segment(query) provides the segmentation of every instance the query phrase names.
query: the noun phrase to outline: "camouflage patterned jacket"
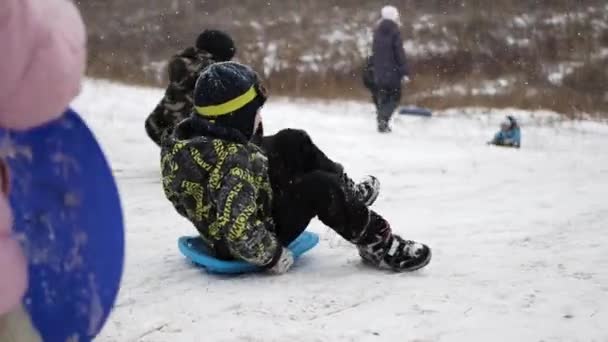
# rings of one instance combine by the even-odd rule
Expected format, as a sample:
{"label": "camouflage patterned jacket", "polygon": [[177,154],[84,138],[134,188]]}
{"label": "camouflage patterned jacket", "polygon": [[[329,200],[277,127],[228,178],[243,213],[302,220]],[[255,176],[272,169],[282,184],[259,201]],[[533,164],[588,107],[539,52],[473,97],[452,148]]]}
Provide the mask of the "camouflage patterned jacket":
{"label": "camouflage patterned jacket", "polygon": [[169,77],[169,83],[164,96],[160,102],[146,120],[145,125],[146,131],[148,135],[156,144],[160,146],[163,134],[170,134],[174,127],[181,121],[189,116],[193,109],[193,94],[196,81],[200,73],[208,66],[216,62],[210,53],[191,47],[182,51],[173,57],[170,62],[168,67]]}
{"label": "camouflage patterned jacket", "polygon": [[274,233],[274,224],[271,214],[272,192],[268,176],[268,160],[257,145],[251,143],[238,131],[219,127],[196,115],[179,123],[172,134],[163,140],[161,151],[161,162],[164,192],[167,198],[171,201],[178,212],[192,222],[208,245],[217,253],[230,256],[261,266],[271,267],[278,259],[282,248]]}

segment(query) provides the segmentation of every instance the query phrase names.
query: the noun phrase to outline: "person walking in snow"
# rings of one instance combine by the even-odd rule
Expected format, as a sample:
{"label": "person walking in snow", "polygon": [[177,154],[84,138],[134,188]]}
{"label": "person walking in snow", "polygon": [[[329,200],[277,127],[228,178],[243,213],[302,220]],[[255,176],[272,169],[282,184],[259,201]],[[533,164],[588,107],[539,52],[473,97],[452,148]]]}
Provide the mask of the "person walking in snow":
{"label": "person walking in snow", "polygon": [[496,133],[494,137],[488,144],[507,147],[511,147],[520,148],[521,142],[521,134],[519,125],[516,120],[513,116],[507,116],[500,126],[500,131]]}
{"label": "person walking in snow", "polygon": [[237,51],[233,40],[227,33],[217,30],[206,30],[198,36],[195,46],[187,48],[173,56],[168,66],[169,84],[163,98],[146,120],[145,125],[146,132],[152,141],[159,145],[163,134],[170,133],[177,123],[188,117],[193,109],[193,103],[192,96],[197,78],[202,70],[213,63],[231,60]]}
{"label": "person walking in snow", "polygon": [[381,11],[382,18],[378,23],[374,31],[373,38],[372,53],[370,66],[373,71],[373,85],[367,87],[371,89],[373,99],[377,112],[377,127],[379,132],[390,132],[391,130],[389,123],[391,118],[401,99],[402,92],[401,83],[409,81],[409,72],[401,35],[399,28],[399,14],[397,8],[390,6],[384,6]]}
{"label": "person walking in snow", "polygon": [[282,274],[289,270],[294,260],[291,252],[286,246],[298,237],[315,216],[357,248],[363,261],[378,268],[396,271],[411,271],[424,267],[431,260],[431,251],[428,246],[404,239],[394,233],[386,220],[368,207],[376,200],[379,190],[379,181],[371,176],[357,185],[345,174],[342,166],[329,159],[313,142],[305,131],[290,129],[281,130],[275,135],[264,137],[258,145],[251,142],[261,122],[260,110],[268,97],[257,74],[250,67],[233,62],[224,62],[211,65],[202,72],[195,86],[194,97],[195,110],[191,116],[177,125],[174,131],[162,140],[161,163],[164,193],[179,214],[190,220],[215,256],[221,259],[238,259],[257,265],[274,274]]}

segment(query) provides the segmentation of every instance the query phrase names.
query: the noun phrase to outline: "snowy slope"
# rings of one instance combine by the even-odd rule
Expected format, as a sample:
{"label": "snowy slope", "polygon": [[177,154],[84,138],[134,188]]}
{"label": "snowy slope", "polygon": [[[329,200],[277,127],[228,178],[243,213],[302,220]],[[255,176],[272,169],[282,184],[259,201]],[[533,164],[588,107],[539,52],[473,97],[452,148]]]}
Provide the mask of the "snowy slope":
{"label": "snowy slope", "polygon": [[608,341],[608,199],[608,126],[591,122],[562,122],[554,114],[515,112],[523,127],[523,147],[520,151],[484,146],[505,114],[513,111],[453,110],[431,119],[398,116],[392,135],[380,135],[375,132],[371,105],[345,102],[329,103],[290,102],[284,98],[269,102],[263,113],[268,134],[286,126],[304,128],[330,156],[342,162],[356,178],[370,172],[380,178],[383,188],[375,208],[392,222],[394,230],[408,238],[426,242],[433,248],[434,258],[428,268],[412,274],[394,274],[376,271],[362,266],[354,249],[315,220],[310,228],[323,238],[318,247],[305,256],[289,274],[282,276],[252,275],[233,277],[211,276],[187,264],[176,248],[177,237],[195,232],[186,221],[177,215],[163,196],[158,173],[158,151],[144,134],[143,121],[162,95],[161,91],[89,81],[74,105],[94,128],[113,164],[123,198],[127,224],[127,266],[117,306],[98,341],[465,341]]}

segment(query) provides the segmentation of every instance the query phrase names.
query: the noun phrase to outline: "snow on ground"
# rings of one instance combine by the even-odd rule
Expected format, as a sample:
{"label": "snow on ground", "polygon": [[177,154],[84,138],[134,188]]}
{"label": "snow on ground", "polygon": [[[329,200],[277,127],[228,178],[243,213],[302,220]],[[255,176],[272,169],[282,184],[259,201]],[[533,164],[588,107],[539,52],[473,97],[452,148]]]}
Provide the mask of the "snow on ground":
{"label": "snow on ground", "polygon": [[[173,209],[163,196],[158,176],[159,152],[144,134],[143,121],[162,95],[161,91],[88,81],[75,105],[94,129],[111,160],[122,194],[127,226],[126,267],[119,299],[99,341],[502,341],[608,341],[608,203],[608,126],[599,123],[563,121],[550,113],[517,111],[453,110],[438,114],[436,118],[397,117],[392,135],[380,135],[375,132],[371,105],[350,102],[318,103],[280,99],[270,102],[263,111],[268,134],[287,126],[307,129],[321,148],[345,165],[355,178],[371,172],[382,180],[382,192],[374,208],[391,220],[394,230],[407,238],[426,242],[433,248],[434,258],[427,268],[411,274],[395,274],[373,270],[362,266],[354,249],[316,221],[310,227],[322,237],[320,245],[300,260],[289,274],[282,276],[252,275],[225,277],[211,276],[187,263],[176,248],[177,237],[195,232]],[[523,121],[523,149],[515,150],[485,146],[504,114],[513,113]]]}

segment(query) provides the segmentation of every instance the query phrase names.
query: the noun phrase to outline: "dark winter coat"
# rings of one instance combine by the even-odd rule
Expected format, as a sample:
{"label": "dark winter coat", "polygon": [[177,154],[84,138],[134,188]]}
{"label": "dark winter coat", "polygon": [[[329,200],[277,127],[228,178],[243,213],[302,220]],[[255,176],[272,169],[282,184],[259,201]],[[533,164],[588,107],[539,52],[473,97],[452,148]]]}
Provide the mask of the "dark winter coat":
{"label": "dark winter coat", "polygon": [[193,110],[193,94],[196,81],[200,73],[208,66],[216,62],[213,56],[208,52],[191,47],[182,51],[173,57],[170,62],[168,67],[169,79],[170,82],[161,101],[147,119],[145,123],[146,132],[155,143],[160,146],[161,142],[161,137],[165,134],[170,134],[176,125],[185,118],[189,117]]}
{"label": "dark winter coat", "polygon": [[195,115],[179,123],[172,134],[163,140],[161,151],[161,162],[164,192],[166,196],[172,203],[178,212],[192,222],[210,248],[220,255],[231,256],[261,266],[269,267],[274,264],[280,255],[282,248],[274,232],[275,226],[272,217],[272,193],[268,172],[268,160],[259,147],[249,141],[237,130],[218,126],[201,117]]}
{"label": "dark winter coat", "polygon": [[409,73],[401,36],[398,25],[393,20],[384,19],[379,23],[374,32],[373,40],[372,61],[374,76],[376,87],[386,89],[391,89],[400,88],[402,78],[409,75]]}

